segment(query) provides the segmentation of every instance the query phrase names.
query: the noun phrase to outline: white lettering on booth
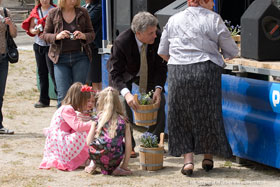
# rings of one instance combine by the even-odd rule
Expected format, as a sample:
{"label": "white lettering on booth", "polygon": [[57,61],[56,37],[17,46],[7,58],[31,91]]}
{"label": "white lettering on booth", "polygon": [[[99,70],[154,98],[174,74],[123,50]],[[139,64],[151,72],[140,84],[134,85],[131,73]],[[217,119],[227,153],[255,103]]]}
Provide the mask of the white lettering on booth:
{"label": "white lettering on booth", "polygon": [[276,105],[278,105],[280,101],[280,92],[277,90],[273,90],[272,97],[272,99],[274,107],[276,107]]}

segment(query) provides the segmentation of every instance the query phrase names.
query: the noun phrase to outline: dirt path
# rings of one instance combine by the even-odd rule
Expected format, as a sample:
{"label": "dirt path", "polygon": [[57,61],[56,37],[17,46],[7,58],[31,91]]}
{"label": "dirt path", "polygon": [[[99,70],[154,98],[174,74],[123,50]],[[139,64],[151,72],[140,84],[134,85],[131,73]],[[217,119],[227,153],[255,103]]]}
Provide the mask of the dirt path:
{"label": "dirt path", "polygon": [[[215,158],[215,166],[214,170],[208,173],[204,172],[201,168],[201,159],[200,155],[195,157],[195,169],[193,177],[190,178],[182,175],[180,171],[182,164],[182,158],[178,157],[171,157],[166,154],[164,160],[164,168],[156,172],[150,172],[139,170],[139,158],[131,159],[130,166],[134,175],[127,177],[120,177],[104,176],[100,174],[94,175],[88,175],[81,169],[71,172],[65,172],[54,169],[48,170],[38,170],[39,162],[41,162],[45,138],[42,132],[44,127],[48,127],[53,113],[56,109],[56,101],[51,101],[51,108],[36,109],[32,106],[38,100],[38,93],[36,83],[36,69],[33,51],[20,51],[20,63],[10,66],[3,110],[4,116],[4,125],[9,128],[15,131],[15,135],[10,136],[0,135],[0,186],[19,187],[48,186],[56,187],[65,186],[81,187],[88,186],[229,186],[266,186],[273,187],[280,186],[280,171],[275,169],[256,164],[242,166],[233,162]],[[142,132],[134,130],[136,140],[138,141]],[[167,142],[165,146],[167,150]]]}

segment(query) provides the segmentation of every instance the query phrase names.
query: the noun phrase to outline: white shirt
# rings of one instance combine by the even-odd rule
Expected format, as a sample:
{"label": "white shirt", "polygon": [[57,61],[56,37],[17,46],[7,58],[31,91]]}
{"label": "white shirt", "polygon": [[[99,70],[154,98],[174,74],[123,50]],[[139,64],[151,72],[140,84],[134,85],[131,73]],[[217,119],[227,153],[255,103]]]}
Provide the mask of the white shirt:
{"label": "white shirt", "polygon": [[[199,6],[200,7],[189,7],[182,11],[172,16],[164,28],[158,50],[158,54],[168,55],[170,56],[168,64],[180,65],[191,64],[210,60],[223,68],[225,65],[222,55],[226,58],[232,58],[238,55],[238,48],[233,40],[229,31],[225,25],[220,15],[214,12]],[[218,50],[221,49],[221,54]]]}
{"label": "white shirt", "polygon": [[[37,35],[35,35],[35,43],[41,46],[49,46],[49,44],[47,43]],[[38,9],[39,17],[41,18],[45,17],[52,8],[56,8],[55,7],[51,5],[47,10],[43,11],[42,12],[42,8],[41,10],[43,15],[42,16],[40,12]],[[36,19],[35,17],[34,22],[37,26],[38,21],[37,17]]]}

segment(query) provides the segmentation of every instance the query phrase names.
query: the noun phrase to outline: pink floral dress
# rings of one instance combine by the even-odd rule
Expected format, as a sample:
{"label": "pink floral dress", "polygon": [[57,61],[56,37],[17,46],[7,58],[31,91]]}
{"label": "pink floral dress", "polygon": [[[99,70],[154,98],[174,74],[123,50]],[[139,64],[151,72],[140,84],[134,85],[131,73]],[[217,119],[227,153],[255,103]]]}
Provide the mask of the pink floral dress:
{"label": "pink floral dress", "polygon": [[94,139],[89,148],[90,159],[93,160],[97,167],[100,167],[103,174],[108,175],[112,174],[113,171],[119,166],[121,162],[124,157],[125,149],[124,139],[125,135],[125,120],[120,117],[119,116],[118,122],[118,126],[116,130],[116,135],[114,138],[110,138],[108,131],[110,124],[111,123],[106,123],[102,130],[100,135],[98,138]]}
{"label": "pink floral dress", "polygon": [[39,168],[42,169],[47,169],[55,167],[61,170],[66,170],[70,171],[74,170],[85,162],[89,157],[88,151],[88,147],[86,144],[86,138],[92,122],[83,122],[78,118],[76,113],[72,106],[68,105],[62,105],[55,113],[53,116],[50,127],[45,130],[46,139],[44,151],[44,156]]}

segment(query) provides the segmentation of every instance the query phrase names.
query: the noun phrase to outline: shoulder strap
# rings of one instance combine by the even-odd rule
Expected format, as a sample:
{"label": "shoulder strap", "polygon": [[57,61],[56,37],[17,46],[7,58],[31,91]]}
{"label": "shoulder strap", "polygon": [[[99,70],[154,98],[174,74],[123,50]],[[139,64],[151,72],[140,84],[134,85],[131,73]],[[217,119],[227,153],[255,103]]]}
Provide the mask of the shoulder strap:
{"label": "shoulder strap", "polygon": [[5,17],[9,17],[8,16],[6,8],[3,8]]}
{"label": "shoulder strap", "polygon": [[38,7],[38,10],[40,19],[42,19],[44,17],[42,12],[41,7]]}

